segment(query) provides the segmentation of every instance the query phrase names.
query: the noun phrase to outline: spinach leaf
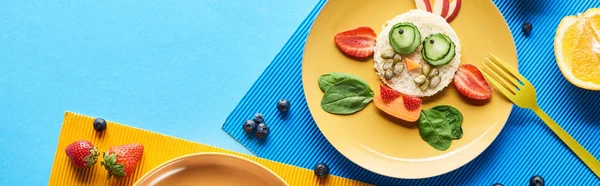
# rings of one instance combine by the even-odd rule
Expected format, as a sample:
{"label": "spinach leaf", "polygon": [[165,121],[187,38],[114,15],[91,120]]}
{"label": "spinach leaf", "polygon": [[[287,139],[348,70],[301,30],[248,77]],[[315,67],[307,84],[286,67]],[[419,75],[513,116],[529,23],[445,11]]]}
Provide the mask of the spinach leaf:
{"label": "spinach leaf", "polygon": [[341,72],[334,72],[330,73],[321,75],[318,79],[319,88],[323,91],[321,92],[326,92],[326,90],[330,88],[334,85],[348,79],[355,79],[360,81],[364,84],[367,85],[367,83],[363,80],[356,76],[349,74]]}
{"label": "spinach leaf", "polygon": [[438,111],[430,109],[421,111],[420,116],[418,120],[418,127],[420,134],[421,138],[434,148],[441,151],[445,151],[450,147],[452,140],[451,128],[444,116],[444,114]]}
{"label": "spinach leaf", "polygon": [[439,105],[432,108],[431,109],[431,110],[435,110],[441,112],[444,116],[448,122],[451,128],[452,135],[452,139],[461,139],[463,135],[463,132],[461,124],[462,124],[463,118],[462,113],[461,115],[460,111],[453,107],[448,105]]}
{"label": "spinach leaf", "polygon": [[322,109],[329,113],[338,114],[351,114],[359,111],[363,109],[368,103],[372,101],[374,94],[368,85],[359,79],[347,79],[332,86],[326,90],[324,95],[321,101],[321,105]]}

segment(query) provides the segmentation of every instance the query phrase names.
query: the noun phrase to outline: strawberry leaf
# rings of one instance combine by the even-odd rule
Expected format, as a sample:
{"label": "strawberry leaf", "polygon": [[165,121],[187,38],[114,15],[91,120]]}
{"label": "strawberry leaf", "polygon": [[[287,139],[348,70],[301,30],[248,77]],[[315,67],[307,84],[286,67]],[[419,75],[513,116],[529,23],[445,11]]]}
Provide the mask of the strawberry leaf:
{"label": "strawberry leaf", "polygon": [[86,166],[89,167],[93,166],[96,162],[97,162],[99,153],[98,152],[97,147],[94,147],[89,149],[90,153],[89,155],[83,158],[83,161],[86,162]]}
{"label": "strawberry leaf", "polygon": [[121,164],[116,162],[117,160],[116,154],[114,153],[109,154],[108,156],[106,152],[104,154],[104,160],[101,164],[108,172],[108,179],[109,179],[113,176],[118,179],[120,179],[126,176],[126,172],[124,170],[124,166]]}

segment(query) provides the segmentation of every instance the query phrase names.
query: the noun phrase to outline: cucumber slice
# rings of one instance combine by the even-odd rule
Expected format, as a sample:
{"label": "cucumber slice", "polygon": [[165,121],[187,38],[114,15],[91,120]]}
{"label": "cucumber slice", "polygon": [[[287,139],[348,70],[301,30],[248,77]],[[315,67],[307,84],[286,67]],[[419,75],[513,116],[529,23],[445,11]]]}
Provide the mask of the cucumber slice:
{"label": "cucumber slice", "polygon": [[[455,45],[454,43],[450,43],[450,46],[449,51],[443,58],[436,60],[428,59],[427,56],[423,55],[423,59],[429,64],[432,66],[439,66],[444,65],[450,62],[455,56]],[[422,50],[422,54],[425,54],[424,47]]]}
{"label": "cucumber slice", "polygon": [[455,55],[455,44],[445,35],[437,33],[439,34],[433,34],[427,37],[423,42],[422,55],[424,60],[433,66],[438,66],[443,65],[448,63],[452,60]]}
{"label": "cucumber slice", "polygon": [[423,48],[425,48],[425,55],[430,59],[434,60],[438,60],[442,58],[449,52],[450,46],[450,40],[445,35],[441,34],[434,34],[429,36],[424,40],[423,44]]}
{"label": "cucumber slice", "polygon": [[421,37],[420,31],[418,29],[414,24],[406,22],[402,22],[393,26],[389,34],[389,38],[390,44],[394,50],[396,52],[402,55],[413,53],[417,48],[420,45]]}

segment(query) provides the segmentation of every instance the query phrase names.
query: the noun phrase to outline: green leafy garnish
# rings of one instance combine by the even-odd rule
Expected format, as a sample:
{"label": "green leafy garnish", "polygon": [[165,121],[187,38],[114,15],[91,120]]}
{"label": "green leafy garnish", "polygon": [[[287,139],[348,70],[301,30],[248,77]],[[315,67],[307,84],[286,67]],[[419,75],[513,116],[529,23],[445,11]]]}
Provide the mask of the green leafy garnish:
{"label": "green leafy garnish", "polygon": [[348,79],[353,79],[361,81],[363,84],[367,85],[367,83],[363,80],[353,75],[341,72],[334,72],[330,73],[321,75],[318,79],[318,85],[322,92],[324,92],[336,84]]}
{"label": "green leafy garnish", "polygon": [[463,132],[461,124],[462,124],[463,118],[462,113],[461,115],[460,111],[453,107],[448,105],[440,105],[432,108],[431,109],[431,110],[435,110],[441,112],[444,116],[448,122],[451,128],[452,135],[452,139],[461,139],[463,135]]}
{"label": "green leafy garnish", "polygon": [[374,94],[373,90],[363,80],[356,78],[349,78],[331,86],[326,90],[324,95],[321,101],[321,106],[324,111],[335,114],[352,114],[361,110],[372,101]]}
{"label": "green leafy garnish", "polygon": [[443,151],[447,150],[450,146],[452,141],[452,135],[450,126],[443,113],[436,110],[422,110],[420,116],[418,120],[418,127],[420,134],[421,138],[434,148],[438,150]]}

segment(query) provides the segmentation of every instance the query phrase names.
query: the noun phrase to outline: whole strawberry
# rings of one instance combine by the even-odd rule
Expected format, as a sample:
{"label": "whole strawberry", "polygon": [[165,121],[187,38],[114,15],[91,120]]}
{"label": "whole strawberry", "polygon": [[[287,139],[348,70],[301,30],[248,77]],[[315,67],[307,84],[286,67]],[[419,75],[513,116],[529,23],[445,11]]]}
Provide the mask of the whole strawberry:
{"label": "whole strawberry", "polygon": [[93,166],[97,161],[99,153],[98,152],[97,147],[94,147],[94,146],[91,142],[83,140],[79,140],[72,143],[66,147],[65,151],[66,155],[70,158],[72,163],[77,167],[84,168]]}
{"label": "whole strawberry", "polygon": [[101,164],[108,172],[108,177],[109,179],[113,176],[118,179],[125,178],[133,174],[136,168],[138,163],[142,157],[144,148],[142,144],[127,144],[125,145],[111,147],[103,156],[104,160]]}

